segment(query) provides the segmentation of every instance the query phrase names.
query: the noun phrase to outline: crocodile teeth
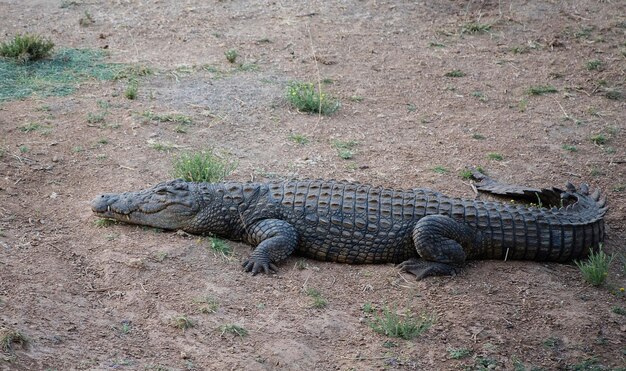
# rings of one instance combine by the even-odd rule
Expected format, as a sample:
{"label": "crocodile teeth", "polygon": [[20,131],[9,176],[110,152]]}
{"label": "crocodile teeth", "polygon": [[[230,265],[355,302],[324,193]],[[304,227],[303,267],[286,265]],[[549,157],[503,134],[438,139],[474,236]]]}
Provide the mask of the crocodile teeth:
{"label": "crocodile teeth", "polygon": [[111,209],[110,205],[107,205],[107,212],[110,212],[111,210]]}

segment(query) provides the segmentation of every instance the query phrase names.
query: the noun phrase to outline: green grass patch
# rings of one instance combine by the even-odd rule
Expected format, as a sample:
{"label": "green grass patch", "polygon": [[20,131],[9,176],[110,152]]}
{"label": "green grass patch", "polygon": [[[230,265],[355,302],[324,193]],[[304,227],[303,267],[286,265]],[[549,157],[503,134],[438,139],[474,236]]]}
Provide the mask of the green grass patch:
{"label": "green grass patch", "polygon": [[611,309],[612,312],[617,314],[619,315],[626,316],[626,308],[618,306],[613,306]]}
{"label": "green grass patch", "polygon": [[23,348],[27,346],[30,342],[29,338],[21,332],[16,330],[11,330],[7,328],[0,328],[0,347],[3,352],[13,352],[15,344],[19,344]]}
{"label": "green grass patch", "polygon": [[446,77],[463,77],[467,75],[462,71],[457,69],[455,69],[446,73],[445,74]]}
{"label": "green grass patch", "polygon": [[228,243],[224,240],[216,237],[211,237],[210,240],[210,248],[215,252],[224,256],[228,256],[232,254],[232,249]]}
{"label": "green grass patch", "polygon": [[588,61],[585,64],[585,68],[590,71],[602,70],[603,64],[599,59],[593,59]]}
{"label": "green grass patch", "polygon": [[41,60],[50,56],[54,47],[54,43],[49,39],[37,35],[29,34],[19,35],[18,33],[12,40],[4,42],[0,44],[0,56],[10,59],[18,63],[24,64],[33,61]]}
{"label": "green grass patch", "polygon": [[222,337],[225,333],[230,333],[238,336],[243,338],[244,337],[248,335],[248,331],[244,328],[241,326],[234,324],[224,324],[219,327],[220,332]]}
{"label": "green grass patch", "polygon": [[471,34],[480,33],[484,33],[490,31],[492,26],[489,24],[477,22],[468,22],[462,26],[462,33],[467,33]]}
{"label": "green grass patch", "polygon": [[193,303],[197,305],[198,312],[205,314],[209,314],[216,313],[219,307],[219,302],[215,298],[208,296],[193,298]]}
{"label": "green grass patch", "polygon": [[314,288],[310,288],[306,290],[306,294],[313,299],[313,302],[312,307],[318,309],[322,309],[326,307],[327,305],[327,300],[322,297],[320,292]]}
{"label": "green grass patch", "polygon": [[487,158],[491,160],[498,161],[502,161],[504,158],[502,154],[495,152],[491,152],[487,154]]}
{"label": "green grass patch", "polygon": [[556,93],[558,92],[558,89],[551,85],[539,85],[535,86],[531,86],[527,91],[528,94],[538,96],[547,94]]}
{"label": "green grass patch", "polygon": [[131,100],[135,100],[137,98],[138,92],[138,84],[136,80],[130,80],[124,92],[124,95],[127,99]]}
{"label": "green grass patch", "polygon": [[226,58],[229,63],[235,63],[237,58],[239,55],[236,49],[230,49],[224,52]]}
{"label": "green grass patch", "polygon": [[339,100],[329,96],[311,83],[299,82],[292,82],[288,85],[287,92],[287,99],[295,108],[302,112],[317,113],[325,115],[330,115],[339,109],[340,105]]}
{"label": "green grass patch", "polygon": [[609,267],[613,259],[613,255],[608,255],[602,250],[602,246],[600,246],[597,252],[591,251],[586,261],[575,261],[583,276],[583,279],[594,286],[599,286],[603,284],[608,276]]}
{"label": "green grass patch", "polygon": [[144,111],[141,115],[147,119],[151,121],[160,122],[175,123],[185,125],[191,125],[193,122],[192,118],[189,116],[177,113],[155,113],[151,111]]}
{"label": "green grass patch", "polygon": [[608,138],[603,134],[598,134],[591,136],[590,139],[595,145],[604,145],[608,143]]}
{"label": "green grass patch", "polygon": [[436,166],[431,170],[434,172],[438,174],[445,174],[449,173],[449,170],[442,166]]}
{"label": "green grass patch", "polygon": [[15,63],[11,60],[0,59],[0,102],[21,99],[35,94],[43,97],[50,96],[65,96],[73,93],[81,82],[89,79],[106,80],[114,80],[120,71],[126,68],[120,64],[103,63],[105,54],[102,50],[80,49],[62,49],[49,59],[36,60],[26,64]]}
{"label": "green grass patch", "polygon": [[179,315],[181,316],[176,316],[171,318],[170,323],[173,326],[183,331],[184,332],[188,329],[193,327],[195,325],[193,321],[185,315]]}
{"label": "green grass patch", "polygon": [[183,153],[174,160],[174,176],[188,181],[201,182],[208,182],[212,183],[221,181],[233,171],[237,166],[237,162],[221,156],[216,155],[213,151],[201,151],[192,153]]}
{"label": "green grass patch", "polygon": [[337,140],[333,140],[332,145],[338,152],[339,157],[346,160],[353,158],[355,153],[354,149],[358,144],[358,142],[354,140],[344,141]]}
{"label": "green grass patch", "polygon": [[408,340],[412,339],[420,335],[431,327],[435,320],[432,316],[426,315],[415,318],[409,315],[403,316],[398,314],[394,307],[390,308],[384,307],[381,315],[375,315],[373,320],[370,324],[370,327],[376,332],[391,337],[396,337]]}
{"label": "green grass patch", "polygon": [[472,135],[472,139],[481,140],[483,140],[487,138],[483,135],[479,133],[475,133],[473,134]]}
{"label": "green grass patch", "polygon": [[309,143],[310,141],[307,137],[301,134],[291,134],[289,137],[290,140],[296,143],[301,145],[305,145]]}
{"label": "green grass patch", "polygon": [[562,149],[570,152],[575,152],[577,151],[577,147],[573,145],[565,144],[563,144],[562,147]]}
{"label": "green grass patch", "polygon": [[105,218],[99,218],[93,222],[95,226],[101,228],[105,228],[115,224],[119,224],[117,223],[119,222],[113,219]]}
{"label": "green grass patch", "polygon": [[472,351],[470,349],[464,348],[448,348],[447,350],[450,357],[451,358],[456,360],[465,358],[471,355]]}

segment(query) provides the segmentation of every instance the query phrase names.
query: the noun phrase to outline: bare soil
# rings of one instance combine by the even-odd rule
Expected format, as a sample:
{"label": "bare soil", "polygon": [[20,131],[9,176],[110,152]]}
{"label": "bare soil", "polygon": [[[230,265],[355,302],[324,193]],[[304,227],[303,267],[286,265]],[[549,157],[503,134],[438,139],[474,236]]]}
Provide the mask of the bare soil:
{"label": "bare soil", "polygon": [[[83,82],[75,94],[64,97],[32,97],[0,104],[0,329],[22,332],[30,341],[1,352],[0,369],[22,370],[113,369],[361,370],[378,369],[624,369],[626,365],[626,318],[612,309],[626,307],[624,260],[615,258],[606,285],[596,288],[584,282],[576,266],[535,262],[472,261],[457,277],[434,277],[419,282],[390,265],[353,266],[289,258],[276,275],[249,276],[239,266],[251,250],[246,244],[230,243],[235,253],[228,258],[212,252],[209,239],[119,224],[99,228],[88,204],[98,193],[137,190],[172,177],[172,158],[182,151],[212,148],[237,159],[239,166],[229,179],[244,181],[270,178],[339,178],[399,188],[428,187],[454,196],[475,197],[469,183],[458,175],[467,166],[480,166],[499,181],[537,187],[586,182],[604,192],[608,199],[606,251],[617,255],[626,251],[626,85],[626,3],[622,1],[353,1],[331,2],[229,1],[75,1],[7,0],[0,2],[2,37],[28,32],[50,36],[59,48],[104,48],[110,53],[106,61],[149,67],[155,74],[140,78],[138,100],[125,99],[126,80]],[[288,81],[324,81],[323,90],[341,99],[342,109],[328,118],[298,112],[284,99]],[[422,335],[409,341],[374,333],[369,324],[383,307],[394,307],[402,314],[436,316],[436,323]],[[185,134],[175,131],[177,123],[149,121],[140,114],[147,111],[181,114],[194,119]],[[358,141],[353,159],[340,159],[332,140]],[[210,296],[218,302],[216,313],[203,313],[195,300]],[[529,87],[552,84],[558,93],[531,96]],[[172,318],[184,315],[195,324],[184,331],[172,325]],[[317,289],[328,305],[316,309],[307,289]],[[244,337],[222,330],[233,323],[249,331]],[[24,132],[19,127],[35,121],[49,130]],[[108,105],[103,123],[88,123],[88,113],[99,114]],[[237,64],[229,64],[223,53],[230,48],[239,51]],[[471,22],[492,27],[482,33],[463,28]],[[468,357],[453,360],[452,349],[469,349]],[[300,145],[289,138],[297,133],[310,141]],[[445,77],[452,69],[464,72],[462,77]],[[588,61],[601,60],[600,68],[591,70]],[[502,161],[487,158],[490,152],[502,155]],[[88,12],[94,21],[78,23]],[[601,133],[607,143],[590,140]],[[370,303],[375,313],[362,311]]]}

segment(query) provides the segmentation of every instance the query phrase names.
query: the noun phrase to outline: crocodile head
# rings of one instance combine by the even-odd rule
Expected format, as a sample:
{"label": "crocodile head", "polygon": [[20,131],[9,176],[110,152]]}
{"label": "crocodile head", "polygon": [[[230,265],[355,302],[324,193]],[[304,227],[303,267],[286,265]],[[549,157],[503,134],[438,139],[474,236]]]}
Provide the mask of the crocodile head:
{"label": "crocodile head", "polygon": [[182,178],[158,184],[150,188],[134,192],[102,194],[96,197],[91,203],[92,210],[98,217],[109,218],[128,223],[143,225],[165,229],[177,230],[181,229],[186,230],[193,224],[202,206],[202,199],[196,196],[195,183],[184,182]]}

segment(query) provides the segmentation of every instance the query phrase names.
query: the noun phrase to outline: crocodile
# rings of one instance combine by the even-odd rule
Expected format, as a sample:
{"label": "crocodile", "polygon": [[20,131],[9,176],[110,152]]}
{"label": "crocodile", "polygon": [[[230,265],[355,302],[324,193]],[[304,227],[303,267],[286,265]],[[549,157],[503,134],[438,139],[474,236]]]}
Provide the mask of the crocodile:
{"label": "crocodile", "polygon": [[[519,202],[453,198],[428,189],[397,190],[344,181],[304,180],[287,180],[264,182],[227,182],[217,183],[189,182],[179,179],[163,182],[141,191],[98,195],[90,204],[95,215],[129,223],[204,235],[214,235],[256,246],[248,258],[243,263],[244,270],[252,273],[276,273],[278,264],[294,253],[317,260],[354,264],[377,263],[396,263],[404,271],[414,274],[419,279],[435,275],[455,275],[469,259],[505,259],[564,262],[584,257],[603,243],[606,200],[596,189],[592,194],[584,183],[578,188],[567,182],[565,191],[557,188],[535,189],[501,184],[479,173],[478,190],[525,202]],[[558,205],[553,207],[542,207],[549,204]]]}

